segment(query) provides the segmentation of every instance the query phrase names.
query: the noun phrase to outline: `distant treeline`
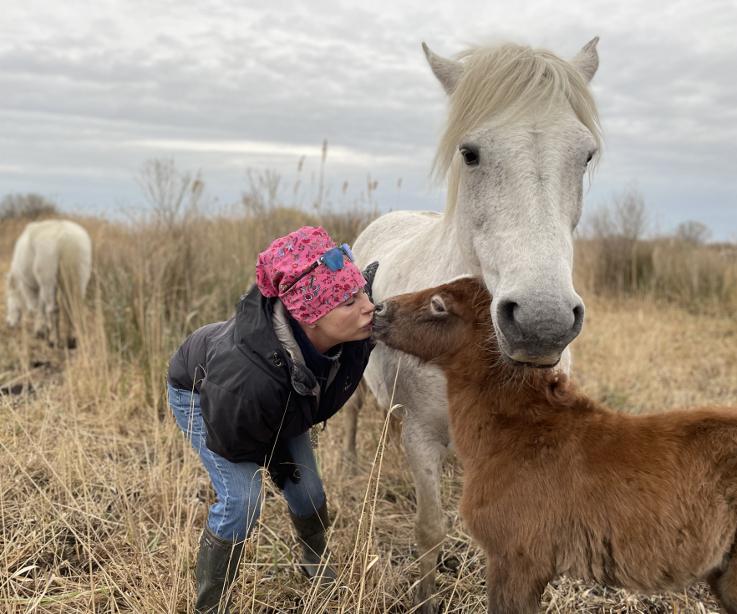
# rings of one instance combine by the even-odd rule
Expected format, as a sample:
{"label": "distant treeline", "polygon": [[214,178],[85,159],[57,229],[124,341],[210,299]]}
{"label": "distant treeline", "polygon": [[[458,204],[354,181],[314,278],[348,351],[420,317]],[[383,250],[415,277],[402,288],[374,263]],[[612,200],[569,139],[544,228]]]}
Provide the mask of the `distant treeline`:
{"label": "distant treeline", "polygon": [[56,205],[51,201],[45,197],[38,194],[29,193],[27,194],[9,194],[3,197],[0,201],[0,221],[21,218],[31,220],[43,217],[50,217],[58,215],[59,211]]}

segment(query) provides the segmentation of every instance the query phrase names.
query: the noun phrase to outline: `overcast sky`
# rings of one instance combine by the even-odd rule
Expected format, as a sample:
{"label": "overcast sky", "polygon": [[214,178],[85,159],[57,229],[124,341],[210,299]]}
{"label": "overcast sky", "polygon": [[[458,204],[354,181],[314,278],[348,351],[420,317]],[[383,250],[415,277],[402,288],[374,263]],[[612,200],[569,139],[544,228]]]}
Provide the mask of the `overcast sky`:
{"label": "overcast sky", "polygon": [[[57,201],[64,209],[113,215],[143,202],[137,178],[146,159],[173,158],[180,170],[201,171],[212,206],[235,202],[248,187],[247,170],[280,172],[285,202],[308,202],[315,194],[322,140],[329,140],[326,179],[334,206],[364,200],[367,174],[379,184],[373,197],[381,209],[442,209],[443,189],[431,183],[429,170],[446,111],[445,95],[426,64],[420,45],[424,39],[438,54],[449,56],[471,44],[506,40],[548,48],[568,58],[595,35],[599,35],[600,68],[592,83],[606,137],[603,158],[585,198],[589,212],[625,189],[635,188],[643,195],[653,231],[667,232],[684,220],[697,219],[709,225],[715,239],[737,240],[737,3],[733,0],[709,0],[650,3],[597,0],[541,0],[509,2],[373,1],[353,4],[330,1],[291,2],[112,0],[58,2],[0,0],[0,194],[35,191]],[[301,173],[296,172],[301,157],[306,157]]]}

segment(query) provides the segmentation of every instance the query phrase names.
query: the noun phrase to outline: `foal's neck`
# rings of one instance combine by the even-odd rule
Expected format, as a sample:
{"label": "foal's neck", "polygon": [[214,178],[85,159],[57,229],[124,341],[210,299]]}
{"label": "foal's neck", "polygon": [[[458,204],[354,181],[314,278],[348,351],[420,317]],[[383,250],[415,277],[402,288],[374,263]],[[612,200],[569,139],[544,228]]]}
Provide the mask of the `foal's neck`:
{"label": "foal's neck", "polygon": [[592,409],[593,402],[578,392],[565,375],[549,369],[539,369],[511,366],[498,357],[480,356],[471,356],[469,351],[466,356],[454,361],[454,365],[445,369],[448,385],[449,400],[453,406],[453,398],[466,407],[463,412],[472,411],[502,415],[540,414],[549,411],[558,411],[565,408]]}

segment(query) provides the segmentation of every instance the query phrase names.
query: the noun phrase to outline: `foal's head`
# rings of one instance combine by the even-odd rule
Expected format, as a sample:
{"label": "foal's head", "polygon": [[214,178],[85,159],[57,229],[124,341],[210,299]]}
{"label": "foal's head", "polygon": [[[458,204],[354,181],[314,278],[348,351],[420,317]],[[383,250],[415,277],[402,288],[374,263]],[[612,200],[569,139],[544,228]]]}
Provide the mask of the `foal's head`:
{"label": "foal's head", "polygon": [[498,353],[489,310],[491,297],[479,277],[462,277],[446,284],[416,292],[391,297],[375,308],[374,337],[391,347],[416,356],[425,361],[433,361],[444,366],[459,358],[464,351],[472,351],[478,360],[480,351]]}
{"label": "foal's head", "polygon": [[466,379],[490,383],[509,394],[512,390],[513,398],[520,402],[519,393],[523,394],[523,402],[542,396],[552,406],[569,405],[577,401],[575,390],[565,374],[549,368],[530,368],[538,365],[526,365],[508,360],[500,350],[489,312],[492,297],[479,277],[462,277],[448,283],[435,287],[391,297],[376,306],[373,332],[374,338],[393,348],[418,357],[423,361],[431,361],[447,371],[452,371]]}

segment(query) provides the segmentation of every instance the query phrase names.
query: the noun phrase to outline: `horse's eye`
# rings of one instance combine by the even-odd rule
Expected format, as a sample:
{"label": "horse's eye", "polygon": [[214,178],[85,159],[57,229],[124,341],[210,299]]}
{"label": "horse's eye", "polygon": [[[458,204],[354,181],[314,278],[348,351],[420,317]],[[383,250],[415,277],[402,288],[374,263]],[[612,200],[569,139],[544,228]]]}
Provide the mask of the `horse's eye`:
{"label": "horse's eye", "polygon": [[468,166],[477,166],[479,163],[479,153],[477,149],[472,147],[467,146],[463,146],[460,148],[460,152],[463,158],[464,163]]}

